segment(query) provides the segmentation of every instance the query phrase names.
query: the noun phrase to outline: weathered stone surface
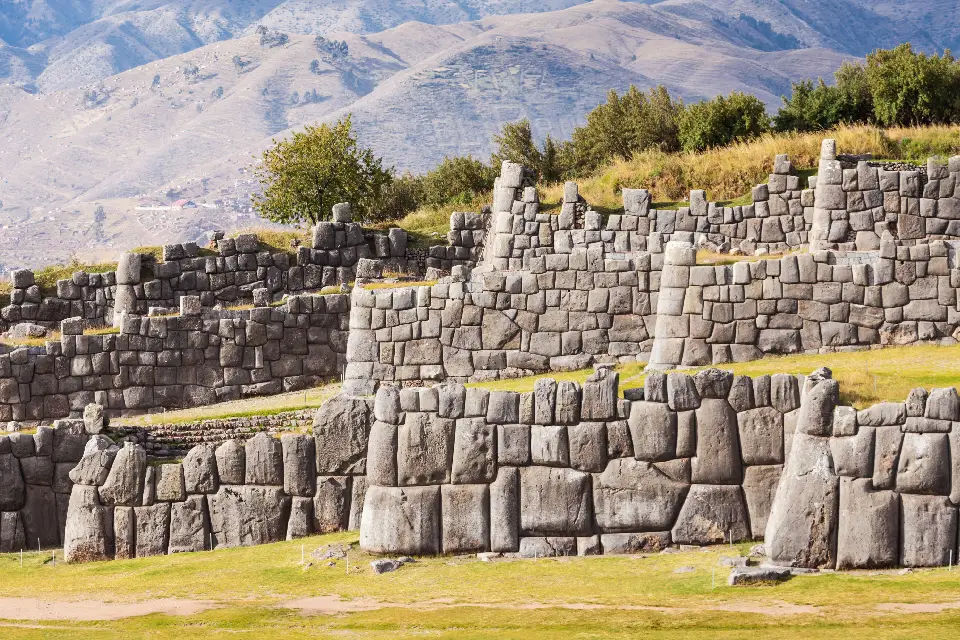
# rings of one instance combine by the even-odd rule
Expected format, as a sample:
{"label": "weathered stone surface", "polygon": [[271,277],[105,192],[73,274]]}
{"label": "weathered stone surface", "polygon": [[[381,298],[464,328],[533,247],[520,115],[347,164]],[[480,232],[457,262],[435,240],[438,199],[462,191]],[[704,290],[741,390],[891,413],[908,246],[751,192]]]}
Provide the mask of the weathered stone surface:
{"label": "weathered stone surface", "polygon": [[694,377],[694,382],[700,398],[727,399],[732,386],[734,377],[732,372],[711,368],[697,373]]}
{"label": "weathered stone surface", "polygon": [[899,508],[899,498],[893,491],[873,490],[869,479],[840,478],[839,525],[837,552],[837,569],[868,568],[881,568],[896,565],[898,558]]}
{"label": "weathered stone surface", "polygon": [[740,586],[761,584],[762,585],[786,581],[791,578],[791,573],[789,569],[772,567],[735,567],[731,572],[728,578],[728,586]]}
{"label": "weathered stone surface", "polygon": [[688,484],[674,480],[648,462],[625,458],[610,461],[603,473],[594,476],[593,497],[597,525],[602,532],[665,531],[673,525],[689,488]]}
{"label": "weathered stone surface", "polygon": [[875,445],[873,475],[873,486],[878,489],[895,489],[899,457],[904,435],[899,427],[891,426],[876,428],[875,433]]}
{"label": "weathered stone surface", "polygon": [[54,466],[49,456],[33,456],[19,460],[23,481],[29,484],[52,486],[53,482]]}
{"label": "weathered stone surface", "polygon": [[318,474],[333,475],[341,475],[364,474],[366,462],[365,456],[370,428],[371,401],[365,399],[352,397],[341,394],[324,403],[314,416],[313,433],[316,439],[316,466]]}
{"label": "weathered stone surface", "polygon": [[529,464],[531,459],[530,442],[530,425],[497,425],[497,455],[499,465],[506,465],[523,466]]}
{"label": "weathered stone surface", "polygon": [[958,518],[957,508],[945,497],[902,494],[900,498],[901,504],[901,545],[899,563],[903,567],[920,567],[943,566],[956,561],[957,522]]}
{"label": "weathered stone surface", "polygon": [[[81,485],[73,487],[69,502],[66,529],[64,535],[64,556],[67,562],[86,562],[110,559],[113,555],[113,510],[105,508],[101,505],[96,487]],[[22,523],[16,522],[20,529],[20,547],[3,549],[6,553],[24,548],[24,533]],[[4,513],[0,522],[0,528],[7,522],[8,514]],[[5,538],[0,531],[0,543]]]}
{"label": "weathered stone surface", "polygon": [[349,523],[351,491],[351,478],[347,476],[321,476],[316,478],[316,493],[313,506],[313,532],[318,533],[328,533],[346,530]]}
{"label": "weathered stone surface", "polygon": [[463,418],[456,421],[453,451],[451,480],[455,484],[466,484],[489,483],[496,477],[497,461],[496,436],[496,426],[488,423],[482,418]]}
{"label": "weathered stone surface", "polygon": [[766,529],[764,546],[771,561],[786,566],[815,567],[835,567],[836,554],[839,500],[839,479],[835,472],[828,439],[804,434],[795,434],[791,451],[772,506]]}
{"label": "weathered stone surface", "polygon": [[22,519],[18,512],[0,512],[0,553],[12,553],[27,548]]}
{"label": "weathered stone surface", "polygon": [[182,465],[178,463],[164,464],[157,467],[156,497],[157,501],[178,502],[185,500],[186,494]]}
{"label": "weathered stone surface", "polygon": [[904,437],[897,467],[896,488],[900,493],[908,493],[942,495],[950,495],[950,456],[948,434],[926,434],[906,433]]}
{"label": "weathered stone surface", "polygon": [[290,498],[284,495],[280,486],[231,486],[225,485],[220,487],[216,494],[208,496],[212,532],[215,547],[229,547],[250,546],[280,541],[285,538],[286,526],[290,505]]}
{"label": "weathered stone surface", "polygon": [[397,426],[377,421],[373,425],[371,429],[367,454],[368,461],[366,478],[371,485],[388,486],[397,486],[397,462],[398,430]]}
{"label": "weathered stone surface", "polygon": [[209,548],[210,541],[209,516],[206,495],[192,495],[179,502],[173,502],[170,506],[170,525],[168,550],[170,554],[185,552],[203,551]]}
{"label": "weathered stone surface", "polygon": [[872,478],[875,446],[875,437],[876,429],[871,427],[860,427],[856,435],[830,438],[830,446],[834,461],[836,473],[840,476],[860,478]]}
{"label": "weathered stone surface", "polygon": [[374,419],[391,424],[400,424],[402,421],[402,416],[400,402],[400,391],[399,387],[383,385],[377,391],[374,403]]}
{"label": "weathered stone surface", "polygon": [[152,506],[134,507],[134,516],[136,531],[136,538],[135,549],[136,557],[146,557],[166,554],[169,540],[171,507],[170,503],[159,503]]}
{"label": "weathered stone surface", "polygon": [[668,403],[670,408],[676,411],[682,411],[696,409],[700,406],[700,397],[693,377],[682,373],[671,373],[667,375],[667,389]]}
{"label": "weathered stone surface", "polygon": [[537,535],[563,534],[570,535],[586,535],[592,533],[592,505],[589,475],[572,469],[541,467],[524,467],[520,471],[520,517],[521,529],[524,534]]}
{"label": "weathered stone surface", "polygon": [[316,489],[315,484],[316,475],[315,464],[316,459],[314,438],[304,434],[282,434],[281,443],[283,455],[283,481],[284,491],[287,495],[294,496],[309,497],[314,495]]}
{"label": "weathered stone surface", "polygon": [[131,559],[136,557],[136,526],[134,512],[134,507],[115,507],[113,510],[113,533],[115,548],[115,559]]}
{"label": "weathered stone surface", "polygon": [[783,465],[769,465],[765,466],[752,466],[744,468],[744,477],[742,487],[748,511],[752,539],[763,539],[781,475],[783,471]]}
{"label": "weathered stone surface", "polygon": [[70,480],[77,484],[100,486],[106,481],[115,457],[119,451],[118,447],[105,436],[95,436],[88,444],[84,455],[74,468],[69,473]]}
{"label": "weathered stone surface", "polygon": [[726,400],[714,399],[704,399],[696,412],[697,438],[697,453],[692,462],[692,481],[696,484],[741,484],[741,457],[737,421],[737,415]]}
{"label": "weathered stone surface", "polygon": [[282,485],[284,480],[283,461],[283,452],[281,442],[275,438],[264,432],[260,432],[245,443],[245,483],[256,485]]}
{"label": "weathered stone surface", "polygon": [[489,493],[490,497],[490,550],[494,552],[516,552],[519,547],[519,470],[514,467],[499,467],[496,480],[490,485]]}
{"label": "weathered stone surface", "polygon": [[741,412],[737,414],[738,427],[743,463],[747,465],[767,465],[780,464],[784,461],[783,450],[783,414],[771,407],[762,407]]}
{"label": "weathered stone surface", "polygon": [[189,451],[182,461],[186,491],[191,494],[203,493],[208,494],[217,493],[220,484],[217,469],[217,464],[214,446],[205,444],[196,446]]}
{"label": "weathered stone surface", "polygon": [[581,415],[581,420],[587,421],[606,420],[615,417],[618,396],[619,374],[611,368],[601,367],[594,372],[585,382],[583,388],[583,397]]}
{"label": "weathered stone surface", "polygon": [[442,552],[448,554],[479,552],[486,551],[489,547],[490,516],[489,493],[488,484],[461,484],[459,485],[445,485],[441,487],[441,544]]}
{"label": "weathered stone surface", "polygon": [[362,519],[360,541],[361,548],[369,553],[424,555],[437,555],[440,551],[440,488],[435,486],[427,487],[382,487],[370,486],[365,497]]}
{"label": "weathered stone surface", "polygon": [[519,555],[524,558],[537,558],[560,557],[577,556],[577,537],[524,537],[520,539]]}
{"label": "weathered stone surface", "polygon": [[954,421],[960,420],[960,396],[954,387],[933,389],[927,399],[924,416],[928,418],[947,420]]}
{"label": "weathered stone surface", "polygon": [[740,486],[724,485],[705,485],[695,484],[691,486],[671,533],[672,541],[682,544],[713,544],[725,542],[746,540],[751,536],[747,506]]}
{"label": "weathered stone surface", "polygon": [[397,443],[398,481],[401,486],[418,485],[443,484],[450,481],[455,425],[454,420],[439,418],[434,414],[408,412],[405,416],[403,425],[399,426]]}
{"label": "weathered stone surface", "polygon": [[570,465],[569,448],[569,443],[567,435],[567,427],[560,425],[545,426],[541,425],[532,425],[531,430],[531,438],[530,442],[532,463],[536,465],[557,466],[566,467]]}
{"label": "weathered stone surface", "polygon": [[815,385],[803,398],[797,420],[796,431],[803,434],[818,436],[832,436],[832,422],[836,406],[839,399],[839,385],[836,380],[824,379]]}
{"label": "weathered stone surface", "polygon": [[83,420],[60,420],[55,423],[53,450],[52,457],[54,462],[78,462],[83,455],[88,438],[85,429]]}
{"label": "weathered stone surface", "polygon": [[128,506],[135,506],[140,503],[144,485],[144,476],[146,468],[146,453],[144,449],[136,444],[127,441],[116,455],[107,477],[99,490],[100,499],[105,505]]}
{"label": "weathered stone surface", "polygon": [[313,498],[295,496],[291,498],[291,508],[287,526],[286,540],[292,540],[308,536],[314,533],[313,529],[314,507]]}
{"label": "weathered stone surface", "polygon": [[243,484],[245,480],[246,453],[243,443],[232,439],[224,442],[215,449],[216,464],[220,481],[224,484]]}
{"label": "weathered stone surface", "polygon": [[670,547],[672,541],[670,531],[661,532],[629,533],[607,533],[600,536],[603,553],[607,555],[630,554],[658,553]]}
{"label": "weathered stone surface", "polygon": [[584,422],[575,425],[571,425],[566,428],[568,440],[571,467],[580,471],[595,472],[603,472],[607,462],[607,431],[606,424]]}
{"label": "weathered stone surface", "polygon": [[0,502],[0,511],[17,511],[23,507],[25,500],[25,485],[21,471],[19,460],[11,453],[0,454]]}
{"label": "weathered stone surface", "polygon": [[351,478],[352,482],[350,504],[350,513],[348,527],[349,531],[359,531],[362,517],[362,513],[365,496],[368,485],[368,479],[363,476],[355,476]]}
{"label": "weathered stone surface", "polygon": [[857,413],[857,421],[859,426],[881,426],[902,425],[906,419],[906,411],[904,403],[881,402],[874,405]]}
{"label": "weathered stone surface", "polygon": [[631,402],[630,407],[629,425],[634,455],[638,460],[655,461],[668,460],[677,456],[677,413],[670,410],[666,404],[649,402]]}

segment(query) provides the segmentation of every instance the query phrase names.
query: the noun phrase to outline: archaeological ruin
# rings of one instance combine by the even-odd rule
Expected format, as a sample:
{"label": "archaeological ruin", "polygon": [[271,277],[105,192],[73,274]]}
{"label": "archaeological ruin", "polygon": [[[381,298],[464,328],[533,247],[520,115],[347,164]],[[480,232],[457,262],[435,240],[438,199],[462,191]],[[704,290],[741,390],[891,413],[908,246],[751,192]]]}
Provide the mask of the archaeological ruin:
{"label": "archaeological ruin", "polygon": [[[487,212],[452,214],[447,244],[417,250],[402,230],[367,232],[341,204],[295,255],[262,247],[254,235],[218,239],[213,250],[190,244],[166,246],[160,261],[125,252],[114,273],[75,274],[44,293],[29,270],[14,271],[9,305],[0,309],[0,329],[27,335],[59,330],[44,346],[0,346],[0,418],[12,431],[0,438],[0,552],[62,545],[68,561],[108,560],[266,543],[318,533],[359,529],[361,548],[378,554],[425,555],[488,552],[533,557],[651,552],[682,546],[758,540],[775,566],[837,569],[940,566],[956,561],[960,496],[960,396],[955,389],[915,389],[907,398],[859,410],[843,405],[830,369],[750,378],[723,371],[723,365],[777,355],[870,349],[918,343],[958,344],[960,276],[960,157],[918,167],[839,155],[833,141],[825,140],[817,174],[802,184],[788,157],[778,156],[767,184],[755,186],[749,206],[720,206],[694,190],[686,207],[658,211],[646,190],[623,189],[623,213],[602,216],[568,182],[558,209],[542,209],[531,172],[505,162]],[[165,411],[309,388],[330,380],[342,381],[341,393],[311,413],[183,425],[130,428],[111,426],[110,419]],[[584,383],[539,378],[530,393],[488,390],[476,382],[593,368]],[[647,364],[642,388],[623,385],[615,366],[631,361]],[[701,249],[732,255],[722,264],[697,264]]]}

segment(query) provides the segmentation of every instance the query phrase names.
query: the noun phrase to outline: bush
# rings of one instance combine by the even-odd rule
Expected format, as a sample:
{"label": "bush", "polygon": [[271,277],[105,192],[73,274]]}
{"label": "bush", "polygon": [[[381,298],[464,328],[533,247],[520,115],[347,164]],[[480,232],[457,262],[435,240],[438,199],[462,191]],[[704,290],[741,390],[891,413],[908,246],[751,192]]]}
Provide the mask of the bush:
{"label": "bush", "polygon": [[447,157],[433,170],[424,175],[422,180],[423,192],[422,197],[424,203],[437,206],[448,204],[457,204],[466,205],[474,203],[477,199],[492,189],[498,170],[470,156],[464,157]]}
{"label": "bush", "polygon": [[790,98],[783,97],[783,104],[774,119],[774,128],[779,131],[797,131],[801,132],[825,130],[841,124],[870,123],[873,119],[873,100],[865,68],[858,64],[845,63],[835,74],[835,85],[827,85],[821,78],[815,86],[813,81],[808,80],[792,84],[792,94]]}
{"label": "bush", "polygon": [[891,50],[879,50],[867,56],[866,73],[874,104],[874,116],[879,123],[886,126],[932,124],[944,124],[960,121],[960,67],[948,50],[941,56],[913,52],[911,44],[907,43]]}
{"label": "bush", "polygon": [[680,114],[678,119],[679,139],[683,150],[690,152],[697,152],[751,139],[769,131],[770,121],[763,104],[758,98],[738,92],[733,92],[728,97],[720,96],[708,101],[703,101],[686,107]]}

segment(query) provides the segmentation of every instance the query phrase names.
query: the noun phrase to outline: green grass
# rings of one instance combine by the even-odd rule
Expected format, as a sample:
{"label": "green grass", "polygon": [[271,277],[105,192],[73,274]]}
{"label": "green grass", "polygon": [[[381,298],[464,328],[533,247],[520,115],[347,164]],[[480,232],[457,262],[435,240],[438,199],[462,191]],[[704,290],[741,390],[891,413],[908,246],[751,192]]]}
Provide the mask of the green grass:
{"label": "green grass", "polygon": [[[186,617],[156,614],[107,622],[47,622],[25,627],[5,626],[4,638],[229,637],[244,630],[249,637],[470,638],[743,638],[748,636],[823,638],[859,637],[892,638],[950,637],[960,622],[960,612],[948,610],[937,614],[885,613],[878,605],[894,603],[948,603],[960,600],[960,574],[943,569],[908,572],[866,572],[800,576],[778,586],[735,588],[725,586],[729,569],[717,565],[720,557],[732,553],[729,547],[650,556],[579,558],[481,562],[472,557],[428,558],[378,577],[369,570],[370,556],[357,550],[350,551],[350,572],[342,560],[332,568],[320,563],[306,570],[300,567],[301,547],[309,552],[322,544],[357,541],[356,533],[341,533],[257,547],[81,565],[52,565],[47,554],[26,553],[22,569],[17,554],[0,555],[0,575],[5,595],[55,600],[85,599],[115,602],[133,602],[159,598],[195,599],[215,602],[220,607]],[[316,614],[286,606],[298,599],[334,595],[343,601],[358,600],[374,610]],[[784,607],[804,607],[788,615],[770,613]],[[675,573],[678,567],[693,567],[693,572]],[[744,552],[750,545],[738,545],[732,552]]]}
{"label": "green grass", "polygon": [[[400,227],[408,232],[408,247],[413,248],[427,248],[434,245],[447,244],[447,234],[450,229],[450,215],[456,211],[468,211],[479,210],[479,205],[452,204],[440,207],[427,206],[409,214],[400,220],[382,224],[377,226],[383,229],[391,227]],[[489,201],[489,196],[482,201]]]}

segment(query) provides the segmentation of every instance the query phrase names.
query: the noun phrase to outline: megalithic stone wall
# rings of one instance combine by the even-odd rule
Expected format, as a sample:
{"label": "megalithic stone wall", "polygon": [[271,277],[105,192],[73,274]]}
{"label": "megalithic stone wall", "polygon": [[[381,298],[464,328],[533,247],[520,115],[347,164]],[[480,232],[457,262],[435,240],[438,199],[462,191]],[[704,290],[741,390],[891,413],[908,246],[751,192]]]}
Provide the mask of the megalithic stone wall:
{"label": "megalithic stone wall", "polygon": [[882,403],[861,411],[837,405],[837,383],[829,379],[812,379],[797,418],[791,454],[776,494],[766,529],[765,548],[773,562],[784,565],[846,569],[941,566],[957,561],[957,505],[960,500],[960,435],[960,398],[954,388],[913,391],[905,402]]}
{"label": "megalithic stone wall", "polygon": [[361,547],[375,553],[446,554],[487,551],[519,553],[530,556],[639,552],[662,549],[674,544],[708,544],[761,538],[789,444],[789,427],[800,404],[801,381],[790,374],[750,379],[714,369],[692,375],[654,373],[647,378],[642,401],[618,399],[618,374],[603,367],[583,384],[542,379],[531,393],[499,392],[453,385],[425,389],[381,387],[376,396],[368,457],[368,486],[361,524]]}

